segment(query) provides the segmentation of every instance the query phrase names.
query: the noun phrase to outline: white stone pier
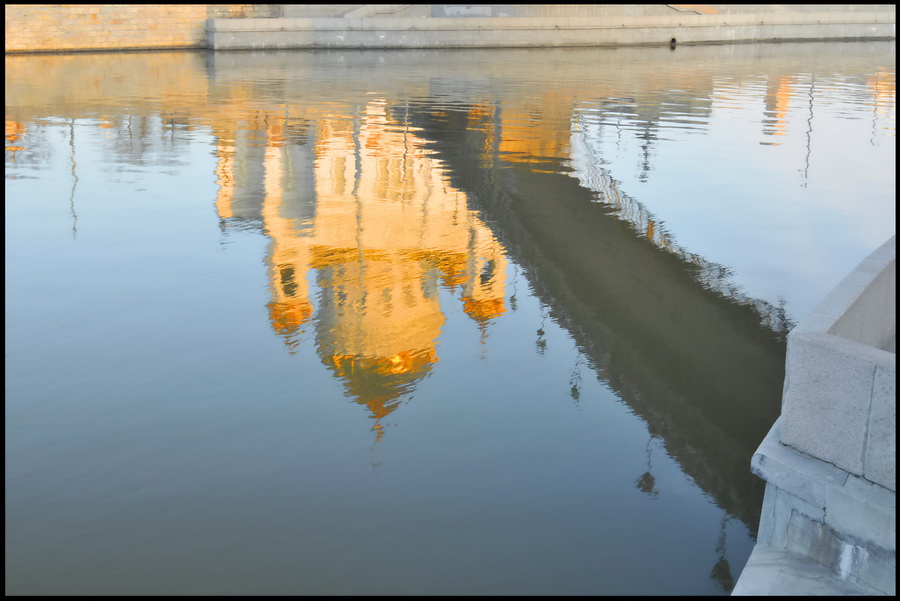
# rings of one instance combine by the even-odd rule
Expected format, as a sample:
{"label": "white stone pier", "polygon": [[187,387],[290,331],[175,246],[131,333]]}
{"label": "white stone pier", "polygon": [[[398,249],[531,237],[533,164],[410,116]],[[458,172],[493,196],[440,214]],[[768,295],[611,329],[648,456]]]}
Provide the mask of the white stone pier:
{"label": "white stone pier", "polygon": [[896,293],[895,236],[862,261],[788,336],[786,372],[781,415],[752,459],[752,471],[767,481],[757,544],[733,591],[732,595],[894,595],[896,591],[896,360],[895,347]]}

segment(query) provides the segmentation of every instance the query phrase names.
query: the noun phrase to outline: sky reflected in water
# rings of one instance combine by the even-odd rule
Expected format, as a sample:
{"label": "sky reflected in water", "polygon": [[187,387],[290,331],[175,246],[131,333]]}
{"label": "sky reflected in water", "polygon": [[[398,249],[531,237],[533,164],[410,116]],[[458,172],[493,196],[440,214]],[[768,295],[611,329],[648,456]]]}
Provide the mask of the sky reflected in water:
{"label": "sky reflected in water", "polygon": [[722,594],[730,591],[752,548],[764,484],[749,472],[749,458],[779,413],[786,333],[842,277],[894,232],[895,74],[893,41],[661,48],[457,51],[171,52],[6,57],[7,377],[7,594]]}

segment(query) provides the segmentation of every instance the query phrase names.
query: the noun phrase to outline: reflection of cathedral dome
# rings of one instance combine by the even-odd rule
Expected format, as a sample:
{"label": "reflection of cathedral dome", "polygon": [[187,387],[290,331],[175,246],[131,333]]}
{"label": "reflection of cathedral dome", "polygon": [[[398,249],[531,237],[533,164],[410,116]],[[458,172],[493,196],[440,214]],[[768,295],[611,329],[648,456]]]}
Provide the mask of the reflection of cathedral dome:
{"label": "reflection of cathedral dome", "polygon": [[[315,329],[317,352],[324,365],[338,376],[355,401],[369,408],[380,438],[381,425],[376,421],[391,413],[438,361],[434,348],[445,320],[439,301],[441,285],[461,294],[466,314],[478,322],[482,333],[490,320],[504,313],[502,287],[504,262],[501,247],[484,223],[468,209],[467,197],[448,183],[440,167],[413,132],[390,126],[383,101],[367,104],[356,129],[347,121],[324,118],[297,132],[304,143],[285,143],[286,130],[280,119],[254,121],[250,129],[233,131],[219,149],[217,211],[230,228],[235,219],[256,219],[272,241],[266,258],[271,298],[267,306],[270,325],[292,353],[299,350],[304,329]],[[319,290],[309,290],[312,277]],[[308,299],[316,293],[315,307]]]}
{"label": "reflection of cathedral dome", "polygon": [[480,323],[486,322],[501,315],[505,312],[504,302],[503,298],[495,298],[475,299],[468,297],[463,297],[464,310],[467,315]]}
{"label": "reflection of cathedral dome", "polygon": [[312,316],[313,310],[311,303],[305,300],[299,299],[292,299],[284,301],[276,302],[271,302],[266,305],[269,311],[269,318],[273,328],[277,333],[282,335],[287,336],[297,333],[300,326],[304,323]]}
{"label": "reflection of cathedral dome", "polygon": [[[357,402],[368,407],[374,419],[379,420],[389,414],[398,406],[400,398],[413,390],[417,382],[430,373],[431,367],[438,359],[433,349],[428,349],[423,351],[403,351],[391,357],[364,357],[349,355],[335,355],[323,357],[323,361],[343,382],[347,390]],[[378,438],[382,437],[380,423],[373,428],[379,432]]]}
{"label": "reflection of cathedral dome", "polygon": [[350,393],[360,402],[369,406],[374,416],[380,419],[394,409],[385,405],[395,400],[412,389],[412,385],[430,372],[432,364],[438,360],[433,350],[424,351],[405,351],[391,357],[363,357],[347,355],[336,355],[324,358],[325,363],[341,378]]}

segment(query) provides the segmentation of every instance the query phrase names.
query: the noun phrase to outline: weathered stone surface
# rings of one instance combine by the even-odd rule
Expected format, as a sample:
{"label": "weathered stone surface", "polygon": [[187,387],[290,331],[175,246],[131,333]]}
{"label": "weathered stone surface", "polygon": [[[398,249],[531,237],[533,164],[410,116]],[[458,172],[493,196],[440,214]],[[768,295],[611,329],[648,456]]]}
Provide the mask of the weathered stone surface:
{"label": "weathered stone surface", "polygon": [[792,332],[788,340],[788,368],[782,410],[782,442],[803,452],[831,463],[854,474],[862,475],[869,414],[870,398],[876,363],[866,346],[828,334],[815,332],[796,334]]}
{"label": "weathered stone surface", "polygon": [[887,489],[862,478],[850,477],[843,487],[827,487],[826,492],[826,522],[829,526],[847,537],[866,542],[889,551],[895,551],[895,494]]}
{"label": "weathered stone surface", "polygon": [[895,463],[896,459],[896,355],[885,348],[895,345],[895,240],[894,236],[863,261],[789,335],[782,414],[752,458],[752,471],[767,481],[757,545],[734,590],[734,595],[896,594],[896,524]]}
{"label": "weathered stone surface", "polygon": [[896,490],[896,368],[895,359],[891,364],[877,366],[875,373],[872,392],[871,412],[868,429],[868,441],[865,460],[865,478],[894,491]]}
{"label": "weathered stone surface", "polygon": [[[117,48],[209,47],[215,49],[282,48],[356,48],[371,47],[422,48],[649,44],[666,45],[673,36],[681,43],[706,43],[787,39],[894,38],[895,8],[890,5],[792,5],[787,9],[771,4],[764,12],[752,5],[717,6],[703,5],[682,9],[669,5],[280,5],[233,4],[209,5],[21,5],[6,5],[6,52],[89,50]],[[251,24],[236,24],[230,35],[221,35],[229,26],[222,21],[255,21]],[[301,26],[290,21],[307,21]]]}
{"label": "weathered stone surface", "polygon": [[842,487],[848,478],[847,472],[786,447],[780,443],[783,418],[778,419],[751,460],[751,468],[754,473],[776,487],[821,509],[825,507],[826,500],[825,487]]}
{"label": "weathered stone surface", "polygon": [[841,579],[834,573],[820,565],[780,549],[776,549],[763,545],[756,545],[732,593],[735,596],[783,595],[864,596],[871,595],[872,591]]}

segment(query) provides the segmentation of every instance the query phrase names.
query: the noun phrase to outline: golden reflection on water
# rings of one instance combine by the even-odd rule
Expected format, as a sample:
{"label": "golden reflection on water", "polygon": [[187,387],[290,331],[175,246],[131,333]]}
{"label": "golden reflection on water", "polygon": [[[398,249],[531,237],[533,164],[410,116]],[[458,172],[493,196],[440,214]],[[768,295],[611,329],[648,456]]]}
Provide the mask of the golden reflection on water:
{"label": "golden reflection on water", "polygon": [[563,159],[569,156],[569,138],[573,109],[576,99],[577,89],[545,91],[541,96],[501,113],[498,126],[502,134],[497,148],[505,161],[520,163],[536,163],[550,159]]}
{"label": "golden reflection on water", "polygon": [[[867,90],[871,92],[876,117],[887,118],[896,114],[896,81],[895,74],[879,67],[874,75],[867,78],[866,84]],[[893,124],[882,126],[885,129],[894,129]]]}
{"label": "golden reflection on water", "polygon": [[7,119],[5,122],[5,151],[9,153],[10,161],[15,163],[15,153],[26,149],[26,146],[19,144],[17,146],[16,142],[24,142],[26,127],[24,123]]}
{"label": "golden reflection on water", "polygon": [[[505,312],[503,288],[507,264],[503,248],[470,206],[465,193],[450,186],[444,166],[429,151],[423,138],[402,114],[407,98],[430,97],[429,78],[416,78],[388,96],[373,95],[371,84],[328,79],[330,89],[314,100],[288,101],[306,93],[287,76],[309,59],[294,54],[285,66],[278,59],[260,71],[260,63],[217,57],[213,77],[201,76],[207,66],[203,53],[135,53],[115,57],[51,56],[7,59],[7,92],[6,149],[9,164],[30,152],[26,131],[46,116],[91,120],[110,138],[136,153],[146,152],[153,134],[144,127],[153,117],[162,120],[162,138],[171,135],[176,122],[186,130],[209,129],[215,138],[215,208],[225,227],[241,227],[248,221],[261,222],[271,242],[266,260],[270,293],[266,308],[271,327],[292,354],[300,351],[306,337],[313,336],[320,360],[341,378],[351,395],[381,418],[438,362],[437,344],[445,317],[437,297],[440,287],[458,293],[462,309],[486,335],[490,322]],[[698,278],[705,287],[733,296],[719,267],[681,249],[666,228],[638,201],[624,193],[579,131],[592,119],[618,127],[622,119],[642,129],[648,147],[665,127],[704,130],[714,105],[725,108],[762,100],[763,109],[757,116],[767,144],[779,145],[791,129],[804,125],[790,114],[807,108],[814,84],[805,73],[775,67],[765,76],[711,60],[648,74],[628,67],[627,61],[617,63],[615,76],[584,79],[584,63],[563,64],[555,84],[535,94],[521,94],[521,87],[492,96],[475,94],[464,106],[433,103],[426,109],[435,120],[463,119],[460,126],[484,133],[479,162],[487,170],[502,162],[542,172],[545,161],[554,173],[575,148],[592,160],[575,174],[612,212],[654,245],[698,265]],[[893,129],[895,75],[884,68],[860,82],[878,129]],[[55,85],[54,114],[48,114],[44,86],[29,76],[36,67]],[[758,303],[760,313],[779,329],[776,309]],[[478,65],[478,77],[501,80],[490,64]],[[503,78],[515,78],[518,72],[503,70]],[[126,76],[141,71],[141,79]]]}
{"label": "golden reflection on water", "polygon": [[[434,59],[419,61],[417,52],[390,55],[401,63],[380,70],[368,54],[341,53],[233,54],[147,53],[7,58],[6,140],[8,179],[43,176],[64,184],[75,228],[76,186],[109,180],[120,191],[127,171],[140,185],[162,173],[176,174],[189,145],[203,164],[201,206],[215,211],[223,228],[263,230],[269,245],[252,269],[265,270],[268,290],[247,292],[258,311],[246,321],[271,329],[286,352],[325,367],[374,421],[375,441],[382,438],[382,424],[443,359],[450,380],[460,378],[446,328],[464,319],[505,345],[496,320],[537,318],[535,302],[541,306],[536,354],[556,361],[552,324],[571,334],[578,353],[567,387],[578,404],[583,374],[593,373],[647,426],[646,462],[620,483],[665,508],[672,499],[670,459],[723,510],[715,567],[699,553],[704,578],[730,591],[736,555],[725,551],[726,526],[733,515],[749,526],[758,523],[759,482],[745,469],[781,393],[783,354],[770,332],[746,326],[749,313],[718,300],[738,298],[724,267],[691,253],[629,189],[608,161],[623,134],[640,140],[639,163],[649,170],[657,140],[711,131],[714,120],[742,119],[761,140],[789,150],[803,138],[815,83],[816,107],[849,95],[865,108],[872,130],[892,130],[895,98],[894,73],[869,71],[870,58],[851,59],[845,73],[814,79],[809,73],[832,72],[828,53],[802,65],[763,45],[736,47],[754,60],[734,60],[728,48],[685,48],[644,62],[642,50],[602,53],[564,52],[565,60],[524,60],[445,61],[437,78]],[[506,271],[525,274],[533,288],[521,313],[506,315]],[[318,465],[280,470],[274,480],[307,491]],[[289,422],[285,458],[300,452],[329,455],[320,439],[303,442]],[[119,427],[84,411],[97,430],[75,431],[72,448],[98,446],[90,434]],[[287,498],[252,477],[237,469],[235,480],[268,498]],[[408,456],[422,457],[429,470],[446,448],[409,447]],[[772,317],[769,330],[779,332],[779,308],[759,305],[759,315]],[[89,234],[78,243],[87,254],[105,241]],[[517,476],[554,476],[535,462]],[[198,335],[192,351],[203,356],[209,338]],[[20,468],[30,478],[47,466],[38,462]],[[516,310],[516,278],[510,281],[509,312]],[[399,496],[422,485],[418,480],[395,489]],[[41,424],[36,441],[57,436]],[[153,445],[172,433],[150,430]],[[41,540],[28,525],[19,539]],[[478,393],[501,396],[509,392],[488,387]],[[169,391],[157,387],[146,398],[165,397]],[[597,392],[585,377],[585,400]],[[18,512],[32,512],[33,502],[26,498]],[[306,377],[298,360],[293,382]],[[229,433],[226,448],[255,453],[235,445]],[[720,111],[734,108],[741,114],[722,118]],[[59,503],[77,516],[68,496]],[[309,554],[335,560],[318,547]],[[253,440],[279,430],[253,431]],[[75,468],[66,477],[88,481]],[[104,466],[105,456],[81,465]],[[525,435],[522,443],[532,450],[534,436]],[[556,418],[542,409],[534,419]],[[572,557],[553,552],[561,564]],[[645,540],[634,541],[643,557]],[[680,265],[693,267],[682,279]],[[68,355],[55,366],[66,370]],[[218,483],[209,495],[221,498]]]}
{"label": "golden reflection on water", "polygon": [[[765,102],[767,118],[763,120],[764,134],[778,136],[784,136],[787,132],[787,115],[791,99],[793,77],[783,76],[778,78],[775,84],[768,87]],[[768,142],[773,145],[777,145],[781,142]]]}
{"label": "golden reflection on water", "polygon": [[[439,361],[436,346],[445,320],[438,296],[440,286],[459,294],[463,310],[485,334],[492,320],[505,313],[504,285],[507,262],[503,249],[489,229],[468,206],[466,195],[449,184],[443,166],[425,149],[425,143],[408,124],[393,119],[384,100],[374,99],[352,118],[316,115],[307,126],[305,140],[295,138],[289,146],[283,118],[273,115],[252,125],[257,128],[220,137],[216,150],[218,195],[214,206],[226,225],[236,216],[236,181],[243,189],[257,187],[264,192],[259,214],[271,242],[267,257],[270,297],[267,307],[271,326],[292,353],[299,351],[305,332],[315,332],[317,352],[322,362],[342,380],[351,396],[370,409],[380,439],[380,420],[396,408],[398,400]],[[261,163],[255,173],[239,159],[255,152]],[[310,278],[318,285],[318,309],[311,293]]]}

